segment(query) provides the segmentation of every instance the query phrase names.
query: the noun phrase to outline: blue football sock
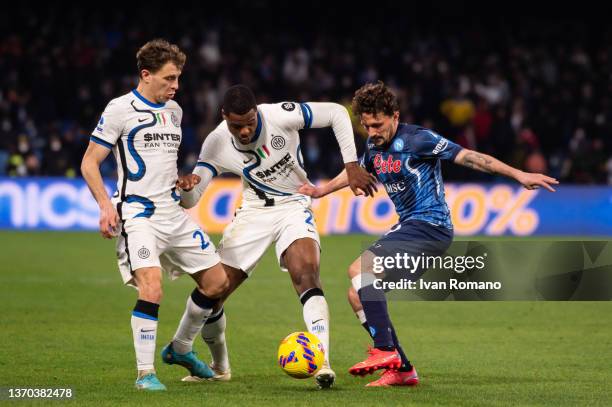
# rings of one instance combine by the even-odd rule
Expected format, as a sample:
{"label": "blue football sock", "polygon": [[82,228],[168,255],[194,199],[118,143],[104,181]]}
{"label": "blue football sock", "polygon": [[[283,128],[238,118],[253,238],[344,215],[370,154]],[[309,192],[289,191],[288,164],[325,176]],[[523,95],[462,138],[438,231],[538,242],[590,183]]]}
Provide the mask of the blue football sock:
{"label": "blue football sock", "polygon": [[403,350],[400,344],[395,330],[392,324],[391,325],[391,332],[394,345],[400,356],[402,361],[402,365],[399,370],[402,371],[408,371],[412,370],[412,366],[406,355]]}
{"label": "blue football sock", "polygon": [[384,292],[373,287],[373,285],[368,285],[359,289],[358,293],[369,327],[370,333],[374,340],[374,346],[377,348],[389,349],[394,347],[394,343],[392,335],[391,323],[388,314],[386,299]]}

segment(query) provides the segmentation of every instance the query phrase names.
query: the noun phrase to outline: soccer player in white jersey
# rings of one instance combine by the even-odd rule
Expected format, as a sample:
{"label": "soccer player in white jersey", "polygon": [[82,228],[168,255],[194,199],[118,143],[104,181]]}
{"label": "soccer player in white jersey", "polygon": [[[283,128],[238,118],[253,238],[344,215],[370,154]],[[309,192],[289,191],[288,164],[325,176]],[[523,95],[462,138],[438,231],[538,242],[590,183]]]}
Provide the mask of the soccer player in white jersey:
{"label": "soccer player in white jersey", "polygon": [[[138,288],[138,299],[132,313],[131,321],[138,371],[136,388],[150,390],[166,390],[155,374],[154,361],[159,306],[162,296],[162,269],[175,278],[186,272],[193,278],[197,285],[187,302],[186,309],[172,344],[164,349],[162,355],[166,363],[177,363],[187,368],[192,375],[205,378],[214,375],[209,367],[194,356],[191,347],[194,339],[228,284],[228,279],[213,245],[207,236],[179,205],[180,198],[176,191],[178,176],[176,162],[181,139],[182,109],[172,100],[178,88],[178,82],[186,57],[177,46],[162,40],[153,40],[144,45],[137,53],[139,81],[136,89],[109,102],[93,132],[81,166],[82,173],[100,208],[100,231],[104,238],[118,237],[116,248],[120,272],[124,283]],[[118,164],[117,191],[111,201],[105,189],[99,167],[111,150],[114,154]],[[188,190],[189,184],[181,184]]]}
{"label": "soccer player in white jersey", "polygon": [[[247,86],[237,85],[229,88],[224,97],[222,112],[224,121],[205,138],[195,172],[201,180],[193,190],[181,192],[181,204],[187,208],[195,206],[210,180],[216,175],[227,172],[241,176],[243,184],[243,201],[232,222],[225,230],[219,248],[222,263],[228,273],[230,284],[226,297],[251,274],[268,247],[275,243],[276,255],[282,269],[288,271],[295,289],[303,306],[303,316],[308,330],[320,339],[325,349],[325,363],[315,377],[320,388],[330,388],[336,378],[329,364],[329,313],[319,277],[320,242],[311,207],[311,199],[297,192],[300,186],[307,181],[300,150],[298,129],[331,127],[337,139],[353,191],[358,194],[371,195],[375,180],[358,166],[353,131],[348,113],[343,106],[333,103],[285,103],[257,105],[253,94]],[[219,379],[228,378],[229,366],[224,340],[225,319],[221,308],[202,329],[202,336],[209,345],[213,359],[212,367]]]}

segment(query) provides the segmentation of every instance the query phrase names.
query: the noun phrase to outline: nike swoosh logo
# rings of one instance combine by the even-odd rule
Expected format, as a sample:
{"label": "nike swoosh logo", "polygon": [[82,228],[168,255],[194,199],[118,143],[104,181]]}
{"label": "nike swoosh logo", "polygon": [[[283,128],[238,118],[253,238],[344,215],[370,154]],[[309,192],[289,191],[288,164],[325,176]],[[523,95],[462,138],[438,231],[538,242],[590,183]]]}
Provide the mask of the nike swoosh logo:
{"label": "nike swoosh logo", "polygon": [[141,334],[142,333],[154,332],[155,330],[156,329],[152,329],[150,330],[141,330]]}
{"label": "nike swoosh logo", "polygon": [[311,229],[307,229],[309,232],[314,233],[315,231]]}
{"label": "nike swoosh logo", "polygon": [[138,119],[139,124],[140,123],[143,122],[147,120],[146,118],[142,119]]}
{"label": "nike swoosh logo", "polygon": [[312,323],[310,324],[314,324],[318,322],[323,320],[324,319],[319,319],[315,321],[310,322]]}
{"label": "nike swoosh logo", "polygon": [[253,158],[249,158],[251,159],[245,160],[244,159],[243,163],[246,164],[253,160]]}

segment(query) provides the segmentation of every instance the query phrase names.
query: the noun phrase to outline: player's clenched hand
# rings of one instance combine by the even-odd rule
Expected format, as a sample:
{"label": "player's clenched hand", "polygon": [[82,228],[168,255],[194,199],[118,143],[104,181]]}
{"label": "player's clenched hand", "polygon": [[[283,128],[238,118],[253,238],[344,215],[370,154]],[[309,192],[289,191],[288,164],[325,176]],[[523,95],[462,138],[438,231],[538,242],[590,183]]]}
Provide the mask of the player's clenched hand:
{"label": "player's clenched hand", "polygon": [[298,189],[298,193],[309,196],[313,198],[319,198],[325,195],[323,192],[322,188],[321,188],[309,183],[305,183]]}
{"label": "player's clenched hand", "polygon": [[556,179],[542,174],[534,173],[529,173],[523,172],[517,177],[517,181],[522,184],[525,188],[530,190],[537,189],[543,187],[552,192],[556,192],[552,185],[556,185],[560,183]]}
{"label": "player's clenched hand", "polygon": [[349,185],[355,196],[356,195],[373,196],[377,189],[376,185],[377,181],[375,177],[360,166],[355,162],[347,163],[345,166],[347,172]]}
{"label": "player's clenched hand", "polygon": [[114,205],[109,202],[100,207],[100,219],[99,224],[100,228],[100,232],[105,239],[110,239],[118,235],[118,227],[119,217]]}
{"label": "player's clenched hand", "polygon": [[198,175],[194,174],[187,174],[189,175],[180,176],[176,183],[176,186],[180,188],[184,191],[190,191],[196,185],[201,181],[201,179]]}

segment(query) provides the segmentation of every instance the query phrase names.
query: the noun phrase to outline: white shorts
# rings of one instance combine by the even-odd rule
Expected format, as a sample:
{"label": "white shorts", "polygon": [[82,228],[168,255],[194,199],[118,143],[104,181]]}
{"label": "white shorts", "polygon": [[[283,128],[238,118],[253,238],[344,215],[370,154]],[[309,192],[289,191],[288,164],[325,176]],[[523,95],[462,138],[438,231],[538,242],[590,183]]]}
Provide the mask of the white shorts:
{"label": "white shorts", "polygon": [[168,274],[171,279],[175,279],[183,273],[192,274],[209,268],[219,263],[220,259],[211,240],[202,230],[185,212],[170,220],[152,220],[145,218],[136,218],[125,220],[122,226],[121,233],[118,237],[116,246],[119,269],[125,284],[135,286],[133,271],[143,267],[160,267]]}
{"label": "white shorts", "polygon": [[219,253],[221,257],[221,262],[235,268],[241,269],[250,276],[253,270],[269,246],[274,242],[277,258],[282,271],[287,271],[281,257],[285,250],[296,240],[302,238],[312,238],[320,248],[320,241],[312,211],[308,202],[300,201],[291,201],[268,207],[243,207],[238,209],[232,222],[226,228],[219,246]]}

